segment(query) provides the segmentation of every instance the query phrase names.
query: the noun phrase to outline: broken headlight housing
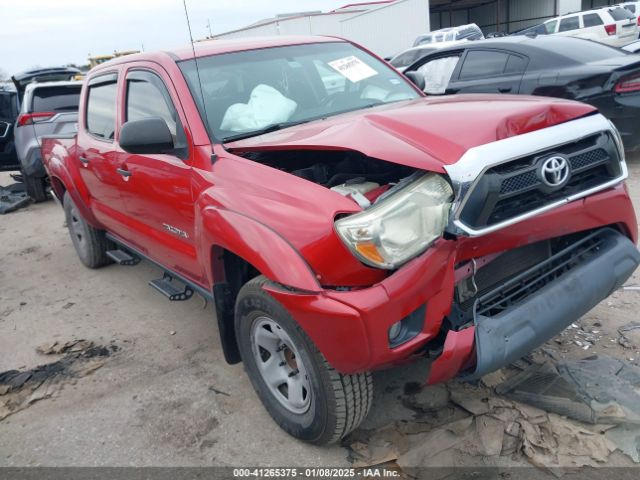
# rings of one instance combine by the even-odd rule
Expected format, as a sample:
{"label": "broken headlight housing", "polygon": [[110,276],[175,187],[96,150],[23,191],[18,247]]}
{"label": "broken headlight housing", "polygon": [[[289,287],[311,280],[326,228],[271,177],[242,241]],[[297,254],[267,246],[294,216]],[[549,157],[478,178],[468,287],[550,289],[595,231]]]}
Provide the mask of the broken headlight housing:
{"label": "broken headlight housing", "polygon": [[443,176],[429,173],[410,183],[365,211],[339,219],[335,223],[336,232],[354,254],[365,264],[379,268],[394,269],[423,252],[442,234],[446,226],[453,196],[452,188]]}

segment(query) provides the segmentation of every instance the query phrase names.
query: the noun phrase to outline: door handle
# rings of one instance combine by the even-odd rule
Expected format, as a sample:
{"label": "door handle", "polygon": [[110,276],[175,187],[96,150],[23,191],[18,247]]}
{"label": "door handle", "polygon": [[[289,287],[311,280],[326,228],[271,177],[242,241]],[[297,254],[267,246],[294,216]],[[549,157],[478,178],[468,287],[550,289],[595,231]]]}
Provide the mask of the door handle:
{"label": "door handle", "polygon": [[87,166],[89,163],[89,159],[85,157],[81,156],[80,155],[79,160],[84,166]]}
{"label": "door handle", "polygon": [[501,93],[510,93],[512,91],[512,87],[500,87],[499,89],[498,87],[498,92]]}
{"label": "door handle", "polygon": [[129,177],[133,174],[131,172],[125,169],[121,168],[117,168],[116,170],[118,174],[119,174],[124,177]]}

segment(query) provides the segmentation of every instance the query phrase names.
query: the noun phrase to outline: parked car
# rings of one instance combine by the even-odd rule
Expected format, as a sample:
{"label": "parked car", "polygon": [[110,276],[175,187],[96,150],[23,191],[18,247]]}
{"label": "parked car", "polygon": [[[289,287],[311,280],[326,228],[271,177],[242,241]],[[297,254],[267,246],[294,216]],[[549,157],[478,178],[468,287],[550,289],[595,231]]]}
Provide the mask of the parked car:
{"label": "parked car", "polygon": [[480,28],[475,24],[468,24],[455,27],[450,27],[436,30],[427,34],[419,35],[415,40],[413,46],[425,45],[443,42],[448,42],[464,40],[480,40],[485,38]]}
{"label": "parked car", "polygon": [[40,144],[40,136],[47,134],[64,134],[74,131],[77,123],[77,114],[82,83],[77,81],[61,81],[59,82],[31,83],[25,86],[21,109],[15,125],[15,147],[20,164],[23,179],[27,192],[34,202],[40,202],[46,200],[46,191],[49,179],[42,163]]}
{"label": "parked car", "polygon": [[635,41],[628,44],[621,48],[627,52],[634,53],[639,53],[640,51],[640,40]]}
{"label": "parked car", "polygon": [[0,171],[7,171],[19,169],[19,164],[15,150],[14,139],[14,125],[18,112],[19,106],[17,93],[12,84],[0,84]]}
{"label": "parked car", "polygon": [[[428,97],[385,62],[350,43],[333,37],[279,37],[209,42],[192,49],[133,55],[92,68],[83,86],[77,134],[43,137],[43,158],[56,196],[62,201],[73,244],[83,264],[94,269],[112,262],[130,266],[145,258],[157,264],[165,274],[151,285],[172,300],[185,300],[196,292],[213,302],[225,357],[231,364],[242,360],[255,391],[278,425],[297,438],[319,444],[334,442],[358,426],[369,410],[373,396],[371,371],[429,356],[433,359],[426,383],[443,382],[459,374],[473,380],[514,361],[563,330],[625,282],[639,264],[636,215],[623,182],[627,174],[622,145],[615,127],[591,106],[569,100],[495,95]],[[346,77],[343,89],[330,94],[321,76],[330,69]]]}
{"label": "parked car", "polygon": [[462,93],[503,93],[548,96],[577,100],[593,105],[616,125],[622,136],[626,149],[633,150],[640,146],[640,58],[622,50],[586,40],[553,36],[542,36],[531,38],[524,35],[469,43],[455,47],[441,50],[422,59],[406,69],[406,74],[413,72],[426,81],[425,92],[434,95]]}
{"label": "parked car", "polygon": [[563,15],[544,22],[547,32],[552,35],[583,38],[616,47],[620,47],[637,38],[639,30],[636,16],[626,9],[619,7],[605,7],[597,9]]}

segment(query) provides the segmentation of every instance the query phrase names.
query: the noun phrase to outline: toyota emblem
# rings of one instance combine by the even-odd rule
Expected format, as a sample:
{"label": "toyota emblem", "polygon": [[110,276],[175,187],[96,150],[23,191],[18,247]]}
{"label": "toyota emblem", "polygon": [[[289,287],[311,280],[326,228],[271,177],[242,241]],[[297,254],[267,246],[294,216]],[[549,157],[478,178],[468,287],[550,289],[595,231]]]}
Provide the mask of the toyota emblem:
{"label": "toyota emblem", "polygon": [[557,188],[563,186],[569,178],[570,170],[570,166],[568,161],[565,157],[559,156],[554,156],[545,160],[542,164],[540,171],[540,176],[542,180],[548,187]]}

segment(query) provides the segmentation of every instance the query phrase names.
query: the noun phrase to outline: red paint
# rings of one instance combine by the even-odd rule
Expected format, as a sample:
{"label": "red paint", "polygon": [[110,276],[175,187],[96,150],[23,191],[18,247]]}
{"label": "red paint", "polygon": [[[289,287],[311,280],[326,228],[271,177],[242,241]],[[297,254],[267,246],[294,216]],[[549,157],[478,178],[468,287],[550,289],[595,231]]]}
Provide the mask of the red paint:
{"label": "red paint", "polygon": [[438,383],[445,382],[456,376],[470,360],[473,353],[475,328],[470,327],[459,331],[449,331],[446,338],[442,354],[432,363],[426,384],[431,385]]}
{"label": "red paint", "polygon": [[[113,143],[99,140],[86,133],[84,122],[85,89],[81,101],[77,139],[43,139],[43,159],[58,193],[67,190],[88,222],[113,234],[145,253],[152,259],[210,291],[223,274],[216,256],[223,247],[248,261],[265,276],[289,289],[270,287],[267,291],[283,304],[334,367],[345,374],[381,368],[411,360],[423,346],[439,334],[453,299],[456,265],[469,259],[490,255],[536,241],[613,223],[635,241],[637,237],[637,221],[625,186],[618,186],[483,237],[437,241],[431,248],[393,273],[362,265],[338,238],[332,226],[336,215],[361,210],[353,201],[318,185],[233,154],[244,149],[334,149],[359,151],[368,156],[440,173],[445,165],[455,163],[469,148],[564,122],[593,112],[593,107],[559,99],[481,95],[425,98],[342,115],[223,146],[211,142],[176,61],[192,57],[191,49],[169,53],[146,53],[124,57],[92,69],[89,79],[108,71],[119,74],[116,132]],[[190,154],[184,161],[169,155],[129,155],[118,146],[118,131],[124,120],[125,91],[124,80],[132,68],[150,69],[163,79],[186,131]],[[429,383],[451,379],[469,360],[473,346],[473,328],[448,334],[443,355],[433,364]],[[340,41],[332,38],[279,37],[270,39],[204,42],[195,46],[198,56],[305,43]],[[426,304],[424,328],[415,338],[396,348],[389,348],[387,336],[389,326]],[[186,233],[182,238],[163,228],[164,222]],[[123,168],[133,172],[127,181],[115,169]],[[348,292],[328,287],[353,286]],[[80,156],[90,160],[85,167]]]}

